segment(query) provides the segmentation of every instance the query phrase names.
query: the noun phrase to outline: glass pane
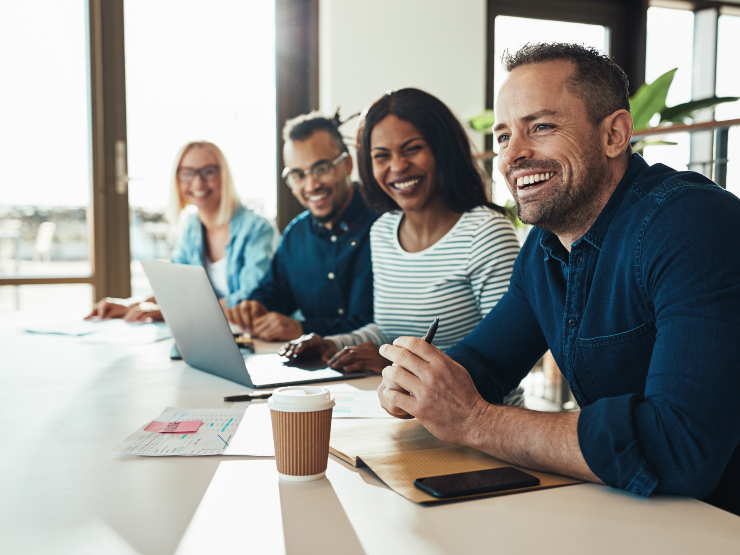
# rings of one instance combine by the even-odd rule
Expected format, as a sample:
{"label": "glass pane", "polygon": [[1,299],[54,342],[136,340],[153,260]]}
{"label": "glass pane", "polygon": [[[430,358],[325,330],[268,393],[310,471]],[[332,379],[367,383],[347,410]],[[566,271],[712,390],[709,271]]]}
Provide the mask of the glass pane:
{"label": "glass pane", "polygon": [[[740,17],[725,15],[719,17],[718,30],[717,89],[717,96],[740,96],[740,74],[737,70],[737,54],[740,50]],[[728,143],[727,189],[740,196],[740,126],[730,128]],[[740,119],[740,101],[719,105],[715,111],[716,120]]]}
{"label": "glass pane", "polygon": [[168,259],[176,232],[165,220],[173,176],[173,162],[180,148],[189,141],[205,140],[215,143],[224,153],[232,172],[236,188],[245,204],[272,218],[276,215],[276,124],[274,0],[204,2],[200,0],[125,0],[126,83],[129,175],[136,180],[129,183],[129,201],[131,213],[132,285],[135,294],[146,294],[146,280],[141,280],[139,259]]}
{"label": "glass pane", "polygon": [[88,284],[63,284],[59,285],[42,285],[0,286],[0,313],[8,312],[17,310],[30,311],[48,314],[55,312],[71,317],[86,315],[91,310],[92,286]]}
{"label": "glass pane", "polygon": [[91,272],[88,240],[87,209],[90,201],[88,91],[85,0],[66,1],[45,0],[34,2],[0,2],[0,21],[28,22],[23,25],[5,25],[0,36],[0,72],[4,83],[0,90],[0,150],[3,154],[3,184],[0,199],[0,276],[89,276]]}
{"label": "glass pane", "polygon": [[[671,106],[691,101],[691,82],[693,55],[694,13],[690,11],[654,7],[648,9],[646,73],[646,82],[650,83],[671,69],[678,68],[668,94],[666,105]],[[688,134],[684,133],[661,138],[665,141],[678,143],[676,146],[649,146],[644,149],[643,156],[649,164],[662,163],[678,170],[686,170],[690,159],[690,142]],[[660,119],[656,116],[650,123],[655,126]]]}
{"label": "glass pane", "polygon": [[[608,52],[609,47],[607,43],[607,28],[602,26],[568,22],[522,18],[506,16],[497,16],[495,20],[495,31],[494,60],[500,61],[505,50],[514,51],[528,43],[568,42],[588,45]],[[513,199],[496,164],[494,164],[493,181],[493,191],[495,202],[502,204]],[[506,73],[497,65],[494,72],[494,95],[498,91],[506,77]]]}

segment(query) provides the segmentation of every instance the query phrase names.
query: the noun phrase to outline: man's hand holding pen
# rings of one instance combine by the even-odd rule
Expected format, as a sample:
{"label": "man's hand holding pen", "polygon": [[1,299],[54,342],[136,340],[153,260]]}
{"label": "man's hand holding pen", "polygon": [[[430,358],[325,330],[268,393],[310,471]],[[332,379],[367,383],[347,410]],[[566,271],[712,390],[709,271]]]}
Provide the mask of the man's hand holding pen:
{"label": "man's hand holding pen", "polygon": [[[417,418],[433,435],[447,442],[459,445],[471,445],[475,440],[466,436],[477,429],[476,424],[491,407],[478,393],[469,374],[465,369],[434,346],[417,337],[400,337],[391,345],[383,345],[380,350],[381,355],[397,364],[385,368],[382,373],[383,381],[377,391],[382,406],[391,414],[399,418]],[[466,437],[461,436],[461,430],[465,430]]]}

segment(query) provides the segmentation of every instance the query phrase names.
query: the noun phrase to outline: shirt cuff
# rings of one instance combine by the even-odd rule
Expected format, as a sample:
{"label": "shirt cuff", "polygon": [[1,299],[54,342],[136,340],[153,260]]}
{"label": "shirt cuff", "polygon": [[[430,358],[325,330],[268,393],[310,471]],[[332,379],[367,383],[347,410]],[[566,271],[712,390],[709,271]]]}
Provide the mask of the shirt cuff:
{"label": "shirt cuff", "polygon": [[635,431],[634,406],[639,400],[635,394],[611,398],[603,398],[581,410],[578,422],[578,437],[580,448],[586,462],[593,473],[607,485],[646,497],[650,495],[658,484],[658,478],[642,454]]}

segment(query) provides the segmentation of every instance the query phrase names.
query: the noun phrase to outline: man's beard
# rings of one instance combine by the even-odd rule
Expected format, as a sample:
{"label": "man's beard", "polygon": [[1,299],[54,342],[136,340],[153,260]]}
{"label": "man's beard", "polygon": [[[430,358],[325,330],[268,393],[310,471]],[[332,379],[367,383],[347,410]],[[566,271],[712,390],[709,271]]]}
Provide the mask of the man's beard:
{"label": "man's beard", "polygon": [[[525,161],[508,171],[532,169],[544,171],[556,171],[558,181],[552,185],[552,192],[548,197],[537,202],[524,203],[524,211],[518,197],[518,188],[513,192],[520,221],[552,232],[559,235],[581,229],[592,217],[593,208],[602,188],[602,184],[609,178],[606,162],[602,160],[601,153],[594,148],[582,154],[577,174],[571,177],[572,181],[570,187],[565,186],[562,164],[553,160],[537,160]],[[509,174],[509,183],[515,183]]]}
{"label": "man's beard", "polygon": [[323,224],[332,221],[336,217],[339,210],[338,204],[334,204],[330,212],[323,216],[319,216],[313,215],[314,219],[319,223]]}
{"label": "man's beard", "polygon": [[345,191],[345,194],[338,197],[336,194],[338,190],[336,188],[332,200],[332,209],[325,215],[319,216],[312,214],[317,223],[324,224],[332,221],[339,216],[339,211],[343,209],[349,195],[349,190]]}

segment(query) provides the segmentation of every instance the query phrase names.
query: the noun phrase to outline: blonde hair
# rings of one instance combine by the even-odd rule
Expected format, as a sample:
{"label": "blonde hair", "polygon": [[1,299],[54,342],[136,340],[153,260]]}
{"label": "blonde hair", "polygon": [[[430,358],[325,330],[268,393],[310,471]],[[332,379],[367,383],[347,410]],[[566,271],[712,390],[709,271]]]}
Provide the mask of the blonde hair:
{"label": "blonde hair", "polygon": [[227,161],[222,151],[215,144],[205,141],[191,141],[182,147],[176,156],[172,174],[168,220],[173,227],[178,224],[181,212],[187,205],[181,194],[179,181],[177,177],[177,171],[185,155],[194,148],[202,148],[214,155],[220,168],[221,184],[221,198],[219,211],[217,219],[217,225],[224,225],[229,222],[236,208],[241,204],[235,187]]}

